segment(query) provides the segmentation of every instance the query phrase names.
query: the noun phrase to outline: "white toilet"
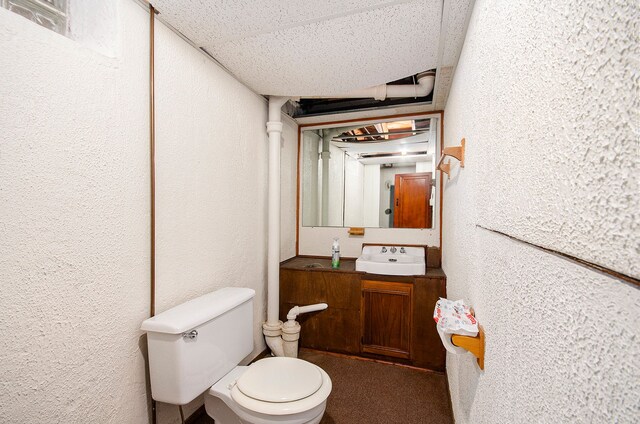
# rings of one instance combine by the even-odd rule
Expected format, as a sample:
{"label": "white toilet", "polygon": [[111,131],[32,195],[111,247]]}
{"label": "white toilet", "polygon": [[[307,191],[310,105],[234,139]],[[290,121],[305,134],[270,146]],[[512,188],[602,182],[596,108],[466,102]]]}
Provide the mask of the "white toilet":
{"label": "white toilet", "polygon": [[215,419],[216,424],[244,423],[257,424],[281,423],[286,424],[314,424],[319,423],[325,411],[327,398],[331,392],[332,384],[326,372],[314,364],[295,358],[276,357],[259,360],[248,366],[238,366],[239,362],[253,351],[253,304],[254,290],[243,288],[224,288],[184,303],[144,321],[141,329],[147,332],[152,397],[157,401],[180,405],[188,403],[205,391],[205,407],[208,414]]}

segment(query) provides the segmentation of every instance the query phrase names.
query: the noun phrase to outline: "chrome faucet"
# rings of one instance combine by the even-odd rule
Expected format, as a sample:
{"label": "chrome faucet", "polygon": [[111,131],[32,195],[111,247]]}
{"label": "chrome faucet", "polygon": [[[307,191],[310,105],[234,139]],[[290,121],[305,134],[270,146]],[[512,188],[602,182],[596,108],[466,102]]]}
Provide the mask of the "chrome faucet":
{"label": "chrome faucet", "polygon": [[393,245],[390,249],[391,253],[395,254],[397,250],[398,249],[394,246]]}
{"label": "chrome faucet", "polygon": [[401,246],[400,251],[401,254],[405,254],[406,252],[405,248],[403,246],[402,248]]}
{"label": "chrome faucet", "polygon": [[387,248],[383,246],[381,250],[381,253],[385,253],[387,252]]}

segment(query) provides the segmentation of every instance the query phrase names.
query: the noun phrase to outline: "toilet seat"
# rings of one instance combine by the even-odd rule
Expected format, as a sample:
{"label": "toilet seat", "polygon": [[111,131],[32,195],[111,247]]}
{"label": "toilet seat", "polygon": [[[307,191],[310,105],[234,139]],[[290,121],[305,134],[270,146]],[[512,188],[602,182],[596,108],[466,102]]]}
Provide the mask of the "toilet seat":
{"label": "toilet seat", "polygon": [[[236,382],[231,389],[231,398],[238,405],[247,410],[266,415],[285,415],[296,414],[308,411],[325,402],[332,389],[331,379],[325,371],[315,365],[305,361],[294,358],[277,357],[263,359],[251,365]],[[293,390],[290,394],[284,394],[287,387],[278,388],[276,397],[267,393],[268,388],[277,386],[277,382],[284,380],[290,383]],[[293,400],[285,401],[267,401],[247,395],[243,390],[262,398],[287,398]],[[258,375],[272,375],[277,369],[276,380],[267,382],[259,380]],[[304,370],[299,381],[283,377],[288,374],[296,377],[296,370]],[[253,366],[259,371],[252,372],[242,385],[241,391],[239,383]],[[266,365],[256,365],[268,361]],[[316,379],[319,373],[320,380]]]}
{"label": "toilet seat", "polygon": [[322,375],[318,367],[308,362],[296,358],[282,357],[273,357],[258,361],[251,365],[237,381],[237,387],[242,394],[259,401],[280,403],[296,401],[310,396],[322,386]]}

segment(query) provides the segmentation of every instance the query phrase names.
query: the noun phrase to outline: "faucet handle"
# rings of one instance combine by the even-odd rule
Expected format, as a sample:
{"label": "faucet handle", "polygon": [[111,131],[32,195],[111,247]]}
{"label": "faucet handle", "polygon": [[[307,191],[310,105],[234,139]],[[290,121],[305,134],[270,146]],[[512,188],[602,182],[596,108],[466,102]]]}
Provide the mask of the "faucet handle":
{"label": "faucet handle", "polygon": [[396,253],[397,249],[395,246],[392,246],[390,249],[391,253]]}
{"label": "faucet handle", "polygon": [[403,246],[402,248],[401,246],[400,251],[401,254],[405,254],[406,252],[405,248]]}
{"label": "faucet handle", "polygon": [[383,246],[381,250],[381,253],[385,253],[387,252],[387,248]]}

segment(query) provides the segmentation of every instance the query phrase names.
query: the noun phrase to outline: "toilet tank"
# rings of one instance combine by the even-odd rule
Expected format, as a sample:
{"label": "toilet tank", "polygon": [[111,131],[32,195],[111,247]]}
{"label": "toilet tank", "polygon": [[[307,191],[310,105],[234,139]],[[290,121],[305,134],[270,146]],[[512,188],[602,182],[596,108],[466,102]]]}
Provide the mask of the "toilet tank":
{"label": "toilet tank", "polygon": [[152,397],[157,401],[180,405],[184,405],[197,397],[230,371],[253,350],[253,299],[256,291],[246,288],[234,288],[230,287],[221,289],[181,304],[144,321],[140,329],[147,332],[149,367]]}

